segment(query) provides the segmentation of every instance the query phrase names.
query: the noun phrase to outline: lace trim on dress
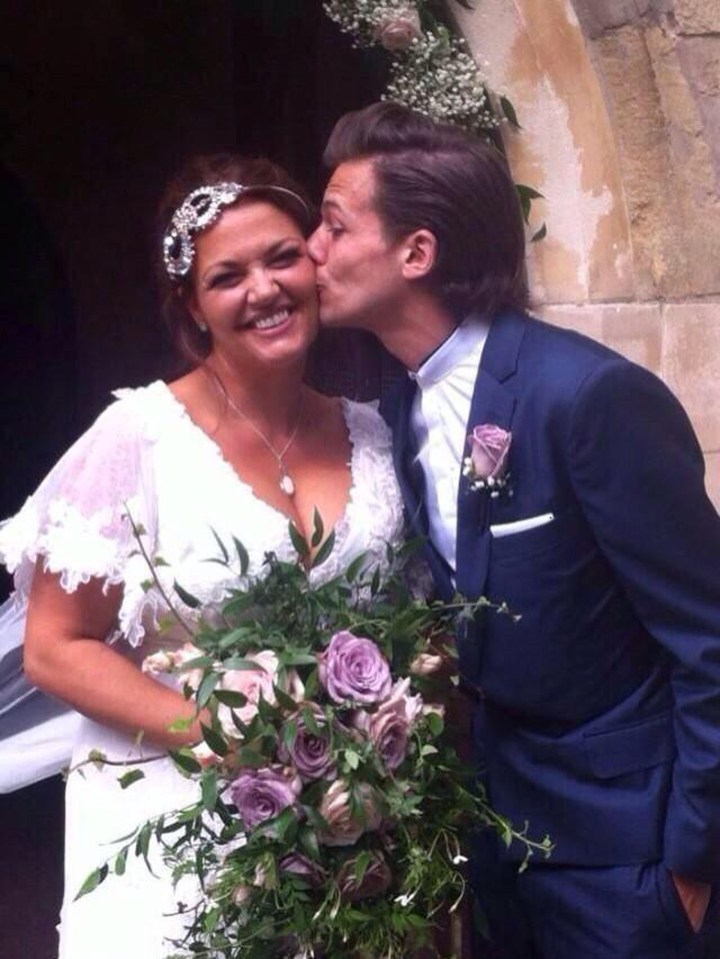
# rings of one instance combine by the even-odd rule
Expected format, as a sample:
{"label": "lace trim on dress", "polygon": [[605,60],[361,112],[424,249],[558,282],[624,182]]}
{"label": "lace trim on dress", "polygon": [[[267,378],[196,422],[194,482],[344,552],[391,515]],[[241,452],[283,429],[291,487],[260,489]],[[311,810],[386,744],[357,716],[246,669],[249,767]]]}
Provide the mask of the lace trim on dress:
{"label": "lace trim on dress", "polygon": [[[60,575],[62,586],[70,592],[93,577],[124,586],[117,628],[110,641],[122,636],[132,646],[140,645],[147,631],[158,634],[160,620],[169,610],[158,588],[148,584],[152,575],[139,551],[127,513],[144,528],[143,544],[151,558],[168,545],[158,542],[155,471],[160,463],[179,471],[187,463],[200,463],[209,487],[224,502],[232,503],[236,514],[264,518],[245,543],[251,558],[250,575],[260,575],[268,543],[281,560],[295,559],[286,516],[262,500],[237,474],[214,441],[198,427],[164,382],[158,381],[145,388],[117,391],[117,399],[59,462],[19,513],[0,527],[0,556],[16,577],[16,603],[26,600],[36,560],[43,556],[45,568]],[[336,576],[359,551],[371,550],[381,565],[385,566],[385,541],[399,542],[403,520],[400,494],[392,467],[390,431],[373,406],[343,399],[343,411],[351,442],[351,483],[348,504],[336,527],[336,546],[327,562],[310,574],[315,583]],[[192,529],[185,536],[172,529],[177,555],[168,557],[172,565],[154,570],[186,622],[194,625],[199,614],[183,605],[173,588],[175,578],[207,607],[221,603],[230,585],[237,585],[239,569],[228,574],[199,554]],[[204,523],[202,515],[193,515],[196,527]],[[208,457],[218,470],[207,469]],[[185,522],[184,512],[176,521]]]}

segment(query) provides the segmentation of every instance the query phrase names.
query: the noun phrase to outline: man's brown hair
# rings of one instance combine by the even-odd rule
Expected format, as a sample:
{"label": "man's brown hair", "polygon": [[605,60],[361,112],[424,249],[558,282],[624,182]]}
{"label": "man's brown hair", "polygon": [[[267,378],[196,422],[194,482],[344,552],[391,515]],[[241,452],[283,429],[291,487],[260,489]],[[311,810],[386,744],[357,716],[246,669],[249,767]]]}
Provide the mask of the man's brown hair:
{"label": "man's brown hair", "polygon": [[328,141],[323,160],[330,170],[347,161],[368,158],[373,162],[376,185],[375,207],[389,239],[396,240],[422,227],[433,233],[438,243],[438,260],[428,280],[431,289],[458,318],[475,309],[490,317],[503,308],[525,309],[529,298],[525,266],[525,236],[519,198],[504,158],[496,147],[453,126],[437,123],[396,103],[383,102],[345,115],[338,121]]}

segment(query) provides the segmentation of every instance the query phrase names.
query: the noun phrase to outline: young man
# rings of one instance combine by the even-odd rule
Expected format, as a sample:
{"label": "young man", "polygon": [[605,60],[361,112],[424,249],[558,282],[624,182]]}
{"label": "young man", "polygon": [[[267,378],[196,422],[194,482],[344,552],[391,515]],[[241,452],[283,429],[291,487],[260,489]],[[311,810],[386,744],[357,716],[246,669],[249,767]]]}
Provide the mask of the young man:
{"label": "young man", "polygon": [[[521,619],[490,613],[458,639],[461,674],[477,705],[476,727],[493,805],[520,825],[527,819],[532,837],[551,836],[555,848],[548,863],[535,861],[521,874],[492,848],[477,850],[478,883],[499,955],[520,959],[674,959],[705,942],[720,874],[720,519],[705,494],[702,455],[684,410],[656,377],[586,337],[549,326],[525,313],[524,230],[513,183],[497,150],[452,128],[443,128],[397,105],[378,104],[339,120],[324,155],[332,174],[309,250],[316,261],[323,324],[370,329],[409,370],[409,381],[391,413],[399,474],[412,522],[430,538],[428,554],[440,591],[506,602]],[[469,435],[479,426],[491,460],[476,459],[480,476],[464,475]]]}

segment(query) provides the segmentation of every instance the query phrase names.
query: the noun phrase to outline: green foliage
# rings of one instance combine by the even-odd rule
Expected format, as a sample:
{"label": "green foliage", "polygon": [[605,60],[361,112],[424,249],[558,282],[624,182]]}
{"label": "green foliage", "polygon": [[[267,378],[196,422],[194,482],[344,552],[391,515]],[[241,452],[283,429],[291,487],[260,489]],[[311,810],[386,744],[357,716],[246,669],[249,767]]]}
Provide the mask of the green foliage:
{"label": "green foliage", "polygon": [[[182,667],[200,674],[188,691],[202,712],[202,746],[211,757],[187,746],[169,753],[180,771],[198,782],[197,802],[144,823],[87,879],[78,895],[90,894],[111,873],[123,876],[130,853],[149,864],[150,847],[156,845],[177,882],[188,874],[199,878],[198,900],[186,904],[187,936],[173,945],[176,958],[260,959],[308,954],[320,943],[326,959],[346,959],[349,955],[400,958],[430,940],[439,915],[457,906],[465,891],[462,850],[467,834],[477,828],[494,828],[506,843],[522,842],[527,856],[548,851],[549,842],[536,843],[491,809],[473,771],[459,759],[443,722],[441,702],[453,688],[446,674],[415,675],[418,656],[432,651],[452,667],[451,639],[458,614],[470,619],[489,603],[433,602],[416,596],[408,583],[419,543],[387,549],[387,573],[367,555],[357,558],[342,574],[317,585],[307,570],[329,556],[334,536],[325,537],[320,517],[316,515],[309,544],[294,536],[299,561],[286,562],[269,553],[262,576],[249,581],[244,571],[220,608],[200,620],[191,642],[197,651]],[[398,766],[386,766],[378,745],[356,719],[361,712],[368,723],[393,698],[386,693],[370,704],[330,698],[320,667],[333,636],[342,631],[372,641],[389,664],[394,693],[415,707]],[[326,745],[331,759],[325,771],[299,785],[295,802],[247,830],[233,801],[233,785],[242,773],[281,769],[298,781],[291,756],[301,731]],[[260,670],[255,655],[275,655],[277,672],[256,701],[224,684]],[[324,801],[332,791],[358,829],[345,846],[329,842],[333,827]],[[232,568],[231,551],[216,536],[220,563]],[[143,774],[132,769],[119,779],[124,789]],[[305,867],[295,872],[286,863],[301,854]],[[233,549],[243,564],[244,547],[236,540]],[[185,606],[192,597],[175,587]],[[379,870],[386,873],[384,882],[373,886]],[[363,896],[351,890],[366,883]]]}

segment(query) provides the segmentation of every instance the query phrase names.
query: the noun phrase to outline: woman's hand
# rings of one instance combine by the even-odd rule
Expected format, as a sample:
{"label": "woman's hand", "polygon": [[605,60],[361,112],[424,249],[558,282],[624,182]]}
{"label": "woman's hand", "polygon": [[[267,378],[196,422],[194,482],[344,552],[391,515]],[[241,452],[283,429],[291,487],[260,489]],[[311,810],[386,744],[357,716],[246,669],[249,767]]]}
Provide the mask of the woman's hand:
{"label": "woman's hand", "polygon": [[61,586],[57,575],[42,570],[39,563],[34,576],[29,601],[24,653],[25,672],[31,682],[91,718],[135,736],[140,732],[157,745],[173,749],[197,742],[202,738],[197,717],[184,732],[169,732],[170,725],[178,719],[189,719],[195,716],[195,704],[184,699],[180,692],[164,686],[142,672],[132,661],[103,641],[116,623],[121,597],[121,587],[111,587],[104,591],[102,581],[95,579],[68,594]]}

